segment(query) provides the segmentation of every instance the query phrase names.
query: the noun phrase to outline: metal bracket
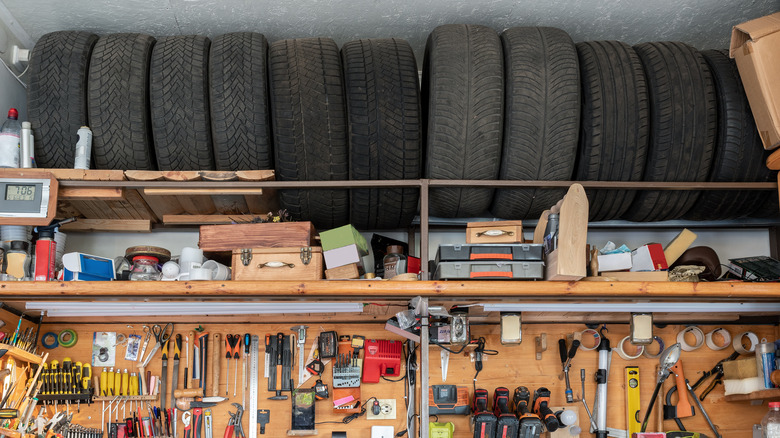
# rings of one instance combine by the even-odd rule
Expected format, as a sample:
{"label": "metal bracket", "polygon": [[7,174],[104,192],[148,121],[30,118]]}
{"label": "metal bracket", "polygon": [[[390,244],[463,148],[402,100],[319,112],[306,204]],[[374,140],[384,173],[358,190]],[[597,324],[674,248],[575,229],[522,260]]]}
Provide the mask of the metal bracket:
{"label": "metal bracket", "polygon": [[310,247],[302,247],[300,250],[300,258],[304,265],[308,265],[310,263],[312,256],[312,248]]}
{"label": "metal bracket", "polygon": [[241,254],[240,258],[242,263],[244,266],[248,266],[251,262],[252,258],[252,249],[250,248],[244,248],[242,249],[241,250]]}

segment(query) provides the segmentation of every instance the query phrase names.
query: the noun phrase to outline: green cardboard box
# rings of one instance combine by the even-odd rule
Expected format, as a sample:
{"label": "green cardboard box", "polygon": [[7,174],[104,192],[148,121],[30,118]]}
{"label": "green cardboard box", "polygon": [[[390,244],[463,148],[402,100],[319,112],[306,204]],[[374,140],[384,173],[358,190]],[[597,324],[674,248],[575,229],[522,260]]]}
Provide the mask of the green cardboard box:
{"label": "green cardboard box", "polygon": [[368,243],[364,237],[351,225],[346,225],[341,227],[321,232],[320,235],[321,244],[324,251],[340,248],[350,245],[355,244],[359,250],[362,256],[368,255],[369,250]]}

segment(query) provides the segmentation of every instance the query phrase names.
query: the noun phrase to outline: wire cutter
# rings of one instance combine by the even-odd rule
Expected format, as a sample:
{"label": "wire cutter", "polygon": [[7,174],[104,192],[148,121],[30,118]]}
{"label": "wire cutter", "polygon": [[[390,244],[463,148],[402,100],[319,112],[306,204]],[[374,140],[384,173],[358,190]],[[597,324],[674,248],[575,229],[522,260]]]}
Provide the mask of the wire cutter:
{"label": "wire cutter", "polygon": [[708,377],[714,376],[713,380],[710,383],[699,396],[699,398],[702,402],[706,397],[717,385],[722,383],[724,374],[723,365],[724,362],[735,360],[739,355],[739,353],[735,351],[728,357],[720,361],[709,371],[704,372],[703,375],[691,386],[695,391]]}

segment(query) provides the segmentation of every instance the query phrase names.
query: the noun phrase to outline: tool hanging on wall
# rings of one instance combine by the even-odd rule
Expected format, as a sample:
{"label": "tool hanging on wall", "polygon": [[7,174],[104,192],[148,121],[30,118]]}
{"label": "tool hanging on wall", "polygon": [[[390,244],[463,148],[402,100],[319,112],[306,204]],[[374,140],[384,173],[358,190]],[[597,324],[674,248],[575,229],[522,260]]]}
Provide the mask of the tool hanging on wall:
{"label": "tool hanging on wall", "polygon": [[290,336],[286,336],[282,333],[278,333],[270,344],[271,348],[272,356],[275,360],[275,364],[273,370],[270,374],[268,381],[268,390],[276,393],[276,395],[268,398],[272,400],[284,400],[288,398],[287,395],[282,395],[282,392],[291,390],[292,388],[288,386],[291,374],[291,357],[292,353],[290,349]]}
{"label": "tool hanging on wall", "polygon": [[[171,386],[170,401],[170,405],[173,409],[175,403],[173,395],[177,388],[178,382],[180,359],[181,350],[182,346],[182,334],[176,334],[174,339],[175,339],[173,346],[174,350],[173,357],[173,370]],[[173,419],[175,425],[176,420],[175,415]],[[185,380],[186,383],[186,377]]]}
{"label": "tool hanging on wall", "polygon": [[309,326],[302,325],[298,325],[290,328],[291,330],[297,333],[298,362],[298,384],[299,386],[303,383],[304,379],[305,364],[304,352],[306,337],[306,330]]}
{"label": "tool hanging on wall", "polygon": [[161,371],[160,396],[160,401],[162,410],[166,409],[167,388],[166,386],[168,374],[168,351],[170,335],[167,340],[165,338],[162,348],[162,357],[161,361],[162,365]]}
{"label": "tool hanging on wall", "polygon": [[[695,412],[689,401],[689,396],[693,399],[702,415],[717,438],[721,437],[719,432],[704,409],[694,390],[684,376],[683,372],[682,361],[679,360],[668,370],[675,375],[676,385],[667,392],[664,408],[664,419],[673,419],[682,431],[686,430],[681,420],[683,418],[695,415]],[[675,391],[678,395],[678,401],[676,406],[671,405],[671,396]]]}
{"label": "tool hanging on wall", "polygon": [[216,333],[211,337],[209,343],[211,344],[212,354],[212,387],[211,396],[219,396],[220,364],[221,359],[220,354],[221,343],[220,338],[220,334]]}
{"label": "tool hanging on wall", "polygon": [[612,351],[609,340],[604,336],[607,331],[606,325],[601,327],[600,332],[601,339],[597,349],[599,356],[599,367],[596,373],[597,391],[596,398],[594,404],[593,417],[595,418],[596,428],[595,433],[597,438],[607,438],[608,434],[607,425],[607,386],[611,362]]}
{"label": "tool hanging on wall", "polygon": [[626,391],[626,402],[627,430],[629,438],[634,433],[640,432],[641,426],[638,416],[641,411],[639,377],[639,367],[635,366],[629,366],[625,368],[626,372],[626,383],[625,387]]}
{"label": "tool hanging on wall", "polygon": [[206,384],[207,369],[208,351],[208,342],[209,332],[201,331],[197,336],[198,343],[199,349],[199,387],[205,390]]}
{"label": "tool hanging on wall", "polygon": [[247,377],[247,363],[250,352],[251,336],[249,333],[245,333],[243,337],[244,353],[242,361],[242,367],[243,371],[242,378],[242,407],[246,410],[246,395],[248,382]]}
{"label": "tool hanging on wall", "polygon": [[661,367],[658,373],[657,383],[649,403],[641,428],[641,432],[645,432],[647,428],[650,415],[654,406],[659,392],[664,382],[669,376],[671,372],[670,369],[679,359],[681,352],[681,345],[677,342],[662,352],[659,358],[659,363]]}
{"label": "tool hanging on wall", "polygon": [[[250,430],[249,438],[257,438],[257,429],[254,425],[259,422],[262,416],[260,412],[257,409],[258,387],[259,359],[259,335],[252,335],[250,347],[250,375],[249,384],[250,388],[249,395],[249,407],[250,416],[249,420]],[[265,429],[261,429],[261,433],[263,433]]]}
{"label": "tool hanging on wall", "polygon": [[185,342],[186,360],[184,371],[184,387],[185,389],[189,388],[189,382],[190,378],[188,372],[192,369],[192,365],[190,353],[191,353],[190,342],[192,339],[194,342],[194,332],[190,331],[185,338]]}
{"label": "tool hanging on wall", "polygon": [[573,340],[571,345],[567,353],[566,339],[561,339],[558,341],[560,360],[561,358],[562,369],[565,380],[566,387],[565,390],[565,395],[567,403],[574,403],[573,392],[570,383],[569,371],[572,359],[573,359],[580,345],[580,340]]}

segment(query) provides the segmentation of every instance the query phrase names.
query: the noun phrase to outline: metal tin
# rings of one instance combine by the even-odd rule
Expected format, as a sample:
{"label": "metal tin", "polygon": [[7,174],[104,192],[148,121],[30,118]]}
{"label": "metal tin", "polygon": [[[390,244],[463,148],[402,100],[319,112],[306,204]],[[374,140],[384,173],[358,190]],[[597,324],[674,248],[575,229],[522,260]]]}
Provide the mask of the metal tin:
{"label": "metal tin", "polygon": [[770,342],[762,342],[757,345],[755,350],[757,366],[758,376],[763,379],[765,388],[774,388],[774,385],[771,381],[771,375],[775,368],[775,354],[776,348],[774,343]]}

